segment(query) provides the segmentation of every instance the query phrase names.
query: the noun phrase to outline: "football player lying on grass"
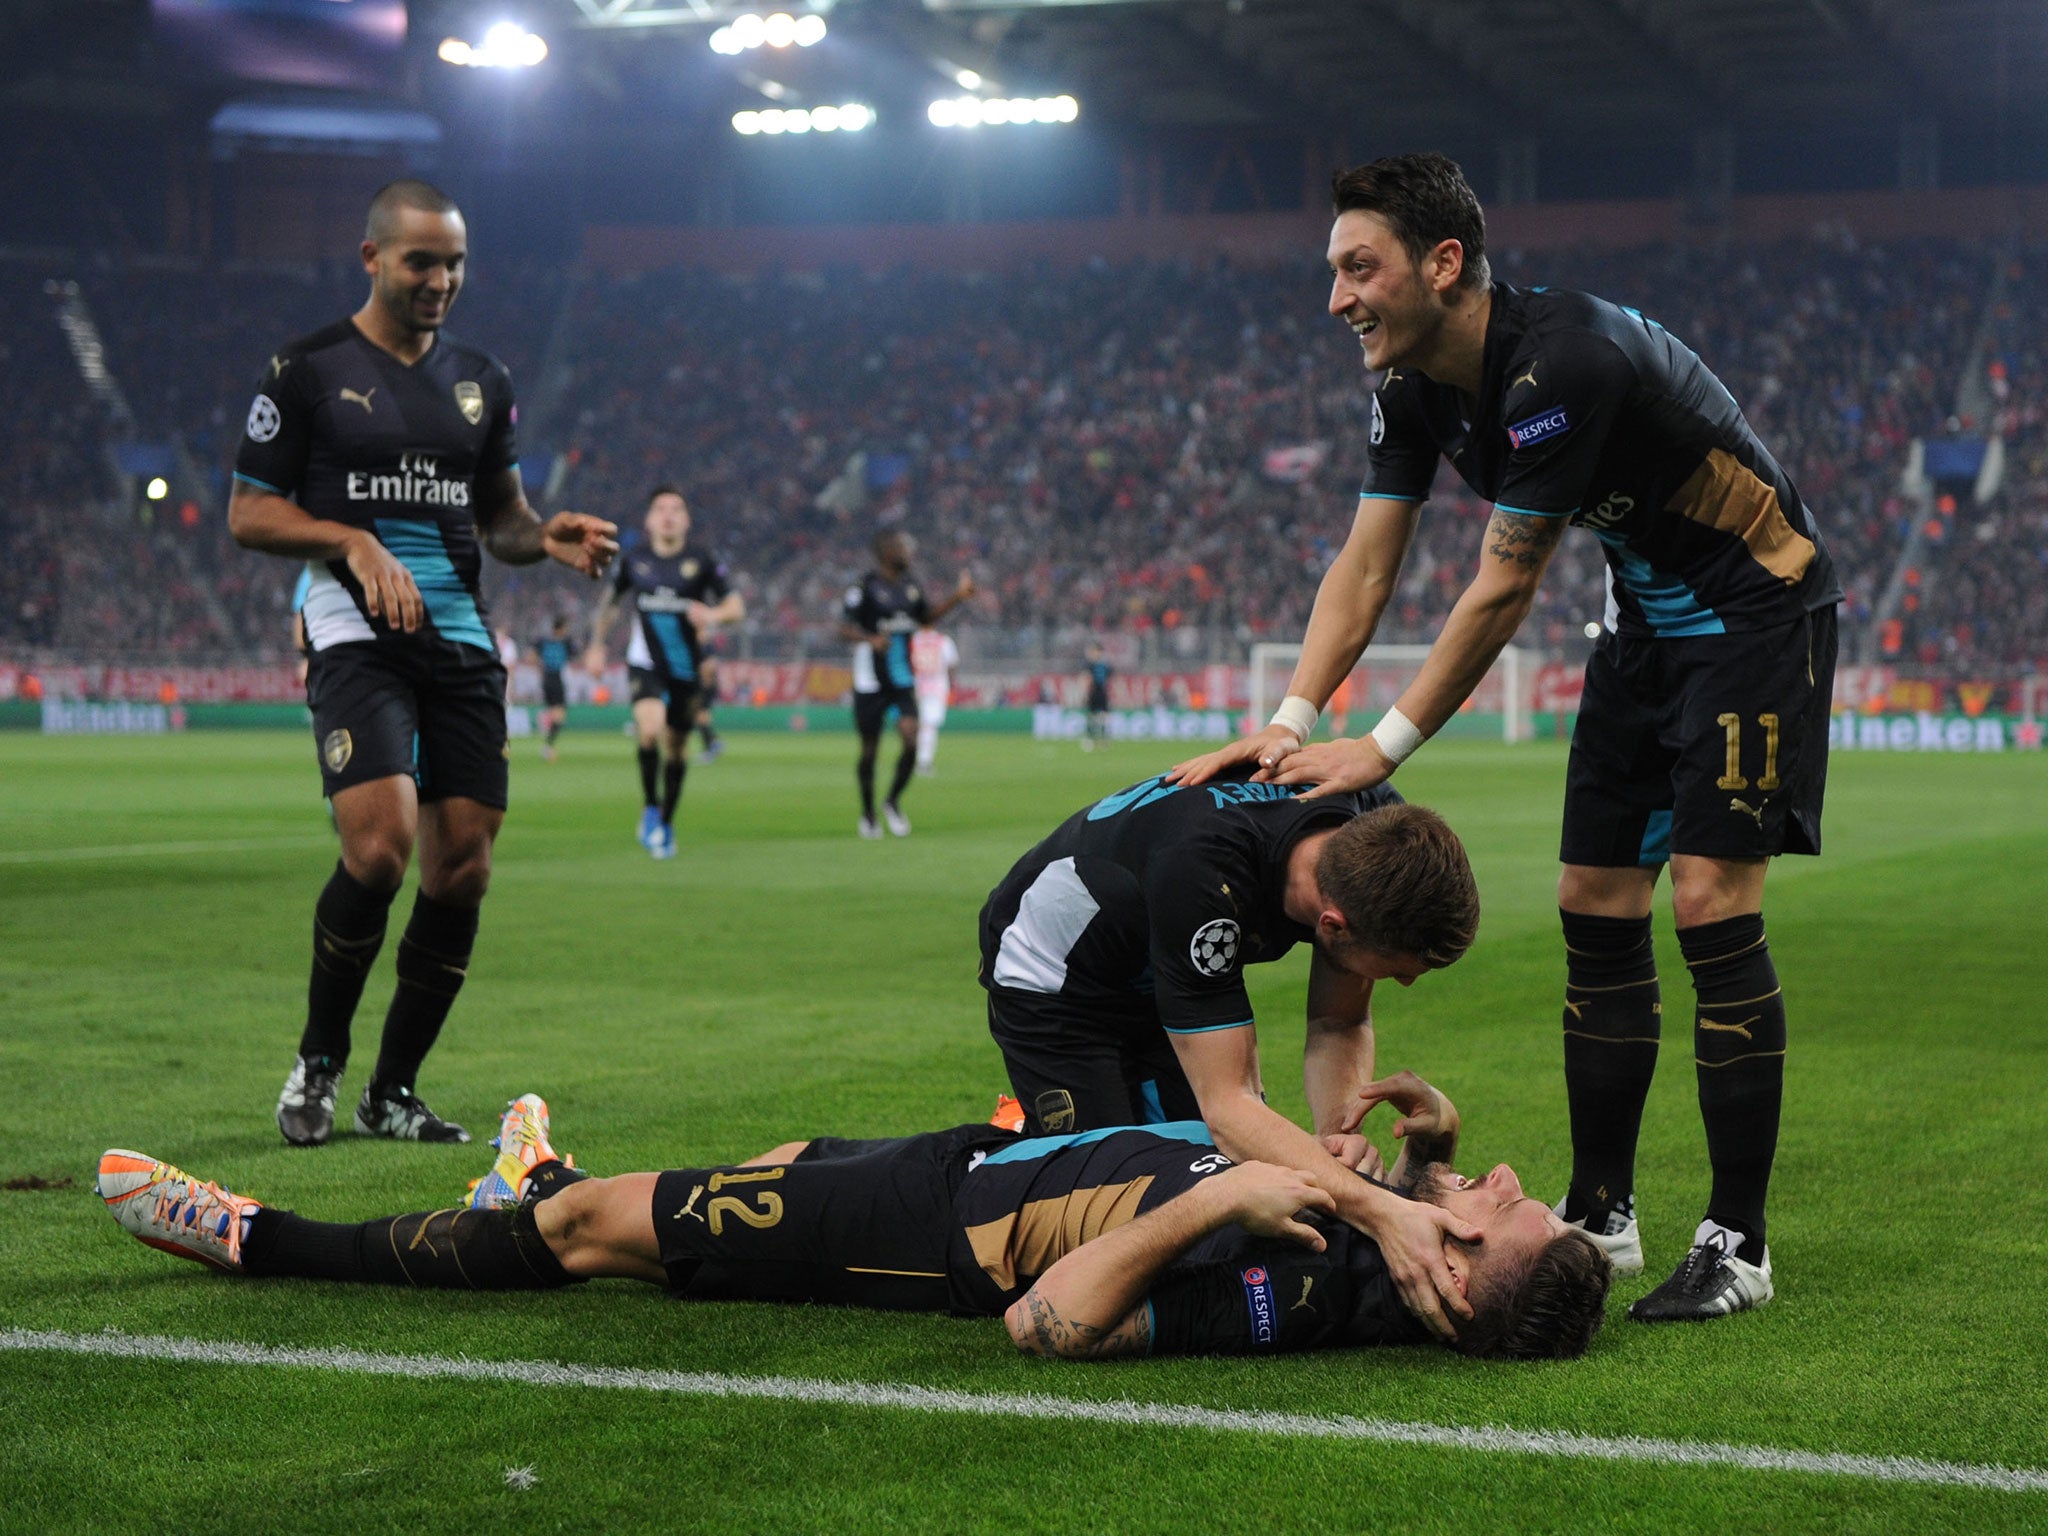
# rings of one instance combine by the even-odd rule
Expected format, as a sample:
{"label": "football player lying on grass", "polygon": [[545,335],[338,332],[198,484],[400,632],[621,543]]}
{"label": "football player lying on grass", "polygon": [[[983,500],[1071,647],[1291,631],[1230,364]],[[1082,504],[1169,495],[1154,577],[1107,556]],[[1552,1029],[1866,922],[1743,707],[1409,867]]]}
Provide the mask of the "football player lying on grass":
{"label": "football player lying on grass", "polygon": [[[550,1147],[547,1105],[528,1093],[504,1113],[493,1168],[456,1207],[342,1225],[316,1222],[222,1189],[144,1154],[110,1150],[101,1159],[96,1189],[123,1227],[148,1244],[237,1274],[473,1289],[549,1289],[603,1276],[647,1280],[687,1298],[826,1303],[1003,1317],[1018,1348],[1071,1359],[1177,1353],[1236,1353],[1428,1342],[1433,1335],[1405,1309],[1372,1241],[1333,1218],[1332,1196],[1297,1172],[1261,1163],[1231,1164],[1196,1121],[1030,1139],[983,1124],[881,1141],[824,1138],[783,1144],[745,1164],[592,1178]],[[1396,1107],[1402,1150],[1387,1182],[1453,1217],[1444,1257],[1474,1311],[1453,1346],[1466,1354],[1523,1358],[1579,1356],[1600,1324],[1611,1274],[1603,1252],[1522,1190],[1506,1164],[1475,1181],[1450,1171],[1459,1121],[1448,1099],[1411,1072],[1369,1084],[1362,1098]],[[1365,1137],[1330,1137],[1329,1151],[1355,1169],[1369,1157]]]}

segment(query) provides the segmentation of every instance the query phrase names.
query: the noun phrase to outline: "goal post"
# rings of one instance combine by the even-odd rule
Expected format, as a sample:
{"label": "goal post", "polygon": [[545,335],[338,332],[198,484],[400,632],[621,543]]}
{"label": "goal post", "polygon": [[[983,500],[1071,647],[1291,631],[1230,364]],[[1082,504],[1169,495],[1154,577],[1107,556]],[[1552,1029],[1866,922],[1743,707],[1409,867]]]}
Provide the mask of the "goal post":
{"label": "goal post", "polygon": [[[1512,645],[1505,647],[1471,696],[1438,734],[1517,742],[1531,740],[1533,699],[1538,669],[1537,653]],[[1322,734],[1358,736],[1370,730],[1407,687],[1431,650],[1427,645],[1370,644],[1348,678],[1348,698],[1343,687],[1324,711],[1318,729]],[[1249,729],[1262,728],[1283,697],[1300,654],[1300,643],[1260,643],[1250,648]]]}

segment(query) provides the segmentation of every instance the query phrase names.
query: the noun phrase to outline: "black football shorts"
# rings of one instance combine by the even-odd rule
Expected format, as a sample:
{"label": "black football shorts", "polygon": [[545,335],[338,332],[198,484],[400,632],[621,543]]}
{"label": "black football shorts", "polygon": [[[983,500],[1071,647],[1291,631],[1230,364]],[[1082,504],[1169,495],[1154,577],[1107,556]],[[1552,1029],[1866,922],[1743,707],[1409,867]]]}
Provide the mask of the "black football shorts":
{"label": "black football shorts", "polygon": [[502,811],[508,803],[508,755],[505,669],[492,652],[437,637],[397,637],[331,646],[314,652],[308,661],[307,692],[326,797],[363,782],[401,775],[415,778],[422,802],[463,797]]}
{"label": "black football shorts", "polygon": [[665,724],[672,731],[682,734],[694,729],[701,694],[697,681],[672,678],[657,669],[629,667],[632,703],[636,704],[646,699],[659,699],[665,704]]}
{"label": "black football shorts", "polygon": [[1010,1135],[986,1124],[868,1143],[820,1137],[795,1163],[780,1166],[707,1168],[664,1172],[657,1179],[652,1211],[662,1261],[674,1293],[694,1299],[805,1301],[898,1310],[948,1310],[955,1302],[948,1260],[955,1236],[954,1196],[974,1149],[1006,1143]]}
{"label": "black football shorts", "polygon": [[916,721],[918,709],[914,687],[885,686],[872,692],[855,692],[853,706],[857,732],[864,737],[878,736],[883,729],[888,710],[894,706],[902,718]]}
{"label": "black football shorts", "polygon": [[1672,639],[1604,634],[1589,661],[1569,759],[1561,851],[1562,862],[1595,867],[1658,866],[1675,853],[1732,859],[1819,853],[1837,639],[1836,610],[1829,606],[1770,630]]}
{"label": "black football shorts", "polygon": [[1065,998],[1006,987],[988,988],[988,1014],[991,1034],[1003,1056],[1012,1091],[1025,1110],[1027,1135],[1058,1135],[1117,1126],[1141,1125],[1201,1118],[1199,1105],[1166,1032],[1155,1021],[1100,1015]]}

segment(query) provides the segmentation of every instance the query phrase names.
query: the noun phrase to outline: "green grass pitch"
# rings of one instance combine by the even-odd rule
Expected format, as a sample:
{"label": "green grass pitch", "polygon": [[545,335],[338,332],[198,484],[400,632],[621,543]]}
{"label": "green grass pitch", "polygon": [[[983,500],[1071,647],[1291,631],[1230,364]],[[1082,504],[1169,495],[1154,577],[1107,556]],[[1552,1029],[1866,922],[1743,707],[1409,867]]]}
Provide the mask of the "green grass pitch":
{"label": "green grass pitch", "polygon": [[[302,1015],[311,903],[335,855],[303,736],[229,733],[135,740],[0,737],[0,1328],[129,1334],[1114,1399],[2048,1468],[2048,1201],[2041,1172],[2048,1084],[2048,823],[2041,757],[1840,756],[1830,784],[1826,856],[1776,870],[1766,913],[1791,1012],[1787,1107],[1771,1212],[1779,1300],[1759,1313],[1703,1327],[1644,1329],[1619,1311],[1680,1257],[1706,1193],[1705,1157],[1687,1045],[1690,991],[1661,905],[1659,944],[1671,1025],[1647,1117],[1639,1190],[1652,1276],[1617,1285],[1610,1323],[1582,1363],[1489,1366],[1423,1350],[1264,1360],[1053,1364],[1016,1357],[996,1322],[679,1302],[621,1281],[554,1295],[489,1296],[233,1282],[141,1248],[106,1218],[89,1186],[102,1147],[136,1146],[273,1203],[340,1220],[451,1202],[489,1154],[342,1139],[318,1152],[285,1149],[270,1117]],[[2048,1530],[2048,1494],[1914,1486],[1843,1477],[789,1403],[0,1351],[0,1529],[28,1531],[474,1531],[501,1519],[525,1531],[2017,1530]],[[691,770],[674,863],[655,864],[633,842],[638,790],[626,742],[571,734],[557,765],[516,743],[513,799],[469,982],[421,1084],[431,1104],[485,1138],[508,1095],[545,1092],[561,1144],[600,1172],[738,1159],[793,1135],[901,1133],[986,1116],[1003,1081],[975,982],[974,914],[1007,863],[1075,806],[1164,766],[1159,750],[954,736],[908,797],[912,839],[857,841],[850,738],[735,736],[723,762]],[[1486,905],[1479,945],[1459,966],[1380,1000],[1380,1059],[1438,1080],[1465,1111],[1467,1168],[1507,1159],[1548,1199],[1567,1174],[1553,875],[1563,749],[1442,742],[1403,769],[1401,788],[1444,811],[1469,843]],[[1298,1115],[1304,953],[1253,973],[1270,1098]],[[367,993],[344,1104],[360,1089],[391,982],[390,945]]]}

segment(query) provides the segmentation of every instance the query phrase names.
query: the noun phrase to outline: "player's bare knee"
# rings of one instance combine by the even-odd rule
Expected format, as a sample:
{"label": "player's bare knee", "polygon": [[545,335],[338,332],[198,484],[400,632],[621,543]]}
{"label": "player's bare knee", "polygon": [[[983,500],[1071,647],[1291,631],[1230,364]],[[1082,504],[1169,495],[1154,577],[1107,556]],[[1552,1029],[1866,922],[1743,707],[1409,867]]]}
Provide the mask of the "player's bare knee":
{"label": "player's bare knee", "polygon": [[345,841],[341,859],[351,877],[365,887],[382,895],[395,892],[403,881],[410,858],[411,848],[409,841],[392,835],[374,832],[355,836]]}
{"label": "player's bare knee", "polygon": [[614,1246],[608,1234],[610,1202],[617,1192],[609,1179],[592,1179],[575,1182],[533,1207],[537,1227],[553,1256],[570,1274],[585,1277],[604,1271]]}

